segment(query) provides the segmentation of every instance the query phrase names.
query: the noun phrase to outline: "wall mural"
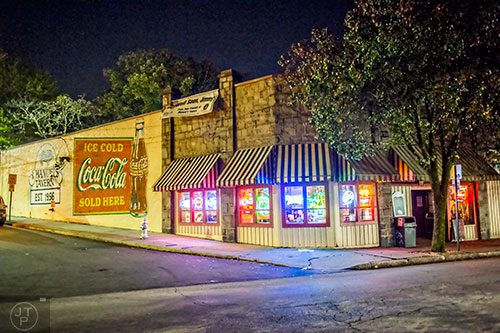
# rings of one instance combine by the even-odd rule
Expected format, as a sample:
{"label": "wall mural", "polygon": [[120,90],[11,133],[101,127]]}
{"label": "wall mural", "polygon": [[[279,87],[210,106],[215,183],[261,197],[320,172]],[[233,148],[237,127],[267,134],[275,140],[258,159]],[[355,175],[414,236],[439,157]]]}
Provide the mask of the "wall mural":
{"label": "wall mural", "polygon": [[74,215],[129,213],[131,204],[130,165],[132,142],[132,138],[75,138],[74,171],[74,177],[75,181],[73,211]]}
{"label": "wall mural", "polygon": [[29,176],[30,192],[30,205],[48,205],[53,201],[57,204],[59,204],[61,199],[60,195],[61,183],[63,179],[62,171],[70,157],[66,156],[59,157],[56,150],[52,144],[48,143],[44,143],[38,151],[35,165],[35,169],[32,170]]}

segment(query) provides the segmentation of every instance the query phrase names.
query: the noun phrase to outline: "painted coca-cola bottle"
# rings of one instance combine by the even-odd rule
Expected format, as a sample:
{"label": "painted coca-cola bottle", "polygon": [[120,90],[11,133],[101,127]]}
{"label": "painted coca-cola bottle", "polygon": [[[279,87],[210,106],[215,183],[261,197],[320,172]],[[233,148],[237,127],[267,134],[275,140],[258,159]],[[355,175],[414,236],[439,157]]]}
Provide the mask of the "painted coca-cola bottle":
{"label": "painted coca-cola bottle", "polygon": [[148,160],[146,150],[144,135],[144,120],[139,118],[136,122],[136,128],[131,161],[130,167],[131,185],[131,191],[130,214],[135,217],[142,217],[147,215],[147,200],[146,196],[147,188]]}

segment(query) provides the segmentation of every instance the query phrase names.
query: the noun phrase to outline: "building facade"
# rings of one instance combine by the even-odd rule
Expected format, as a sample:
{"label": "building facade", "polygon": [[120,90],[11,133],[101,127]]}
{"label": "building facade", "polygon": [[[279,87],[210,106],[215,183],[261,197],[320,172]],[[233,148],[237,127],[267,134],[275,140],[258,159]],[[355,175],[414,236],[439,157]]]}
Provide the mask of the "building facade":
{"label": "building facade", "polygon": [[[317,139],[315,131],[309,124],[307,110],[289,106],[289,92],[280,76],[268,76],[240,83],[234,71],[228,70],[220,73],[218,89],[180,99],[167,89],[163,98],[163,110],[3,151],[0,157],[0,194],[8,198],[7,174],[18,174],[18,181],[13,196],[12,215],[126,228],[137,229],[143,218],[147,218],[151,230],[216,240],[280,247],[352,248],[359,247],[394,246],[392,220],[399,216],[416,216],[418,237],[429,238],[432,231],[432,197],[429,180],[417,161],[418,153],[401,146],[359,161],[348,161]],[[449,240],[454,237],[452,230],[455,199],[459,204],[461,239],[487,239],[500,236],[500,175],[472,153],[460,153],[464,176],[458,195],[450,191],[449,206]]]}

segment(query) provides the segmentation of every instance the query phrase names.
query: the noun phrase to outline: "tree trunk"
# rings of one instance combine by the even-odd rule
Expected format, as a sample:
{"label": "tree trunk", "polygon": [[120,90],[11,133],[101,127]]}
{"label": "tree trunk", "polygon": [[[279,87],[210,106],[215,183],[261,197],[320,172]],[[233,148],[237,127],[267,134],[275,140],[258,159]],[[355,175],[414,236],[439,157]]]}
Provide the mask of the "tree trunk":
{"label": "tree trunk", "polygon": [[447,194],[448,189],[447,187],[437,186],[436,189],[433,183],[434,205],[434,220],[431,251],[436,252],[445,252],[445,245],[446,227],[447,223],[446,219],[447,209]]}

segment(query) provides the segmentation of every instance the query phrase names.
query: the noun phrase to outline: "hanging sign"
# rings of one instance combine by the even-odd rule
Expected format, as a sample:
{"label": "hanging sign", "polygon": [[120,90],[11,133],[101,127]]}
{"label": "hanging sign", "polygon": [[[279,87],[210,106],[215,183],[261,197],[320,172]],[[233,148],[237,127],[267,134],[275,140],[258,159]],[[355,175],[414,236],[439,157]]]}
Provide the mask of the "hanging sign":
{"label": "hanging sign", "polygon": [[171,105],[166,107],[165,108],[162,114],[162,119],[174,117],[178,117],[195,116],[206,114],[212,112],[214,108],[215,103],[219,95],[218,89],[209,91],[190,96],[180,99],[172,101]]}

